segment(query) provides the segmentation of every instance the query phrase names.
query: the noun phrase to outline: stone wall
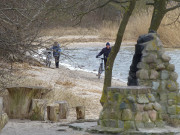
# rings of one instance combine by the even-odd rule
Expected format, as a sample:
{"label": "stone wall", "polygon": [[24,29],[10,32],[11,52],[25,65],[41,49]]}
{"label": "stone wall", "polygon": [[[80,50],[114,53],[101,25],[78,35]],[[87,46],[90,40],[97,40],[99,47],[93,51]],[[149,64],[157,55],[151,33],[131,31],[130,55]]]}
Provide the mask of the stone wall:
{"label": "stone wall", "polygon": [[148,41],[149,42],[144,42],[140,44],[143,48],[141,60],[137,65],[138,71],[136,72],[137,84],[137,85],[144,86],[148,86],[152,87],[153,91],[153,95],[155,96],[157,102],[161,104],[162,106],[163,113],[168,115],[171,118],[176,118],[180,119],[180,101],[179,86],[177,82],[178,75],[175,71],[175,66],[169,62],[171,58],[164,53],[163,45],[156,33],[151,33],[143,36],[146,37],[152,37],[152,40]]}
{"label": "stone wall", "polygon": [[108,89],[108,101],[104,104],[103,109],[100,114],[98,124],[104,127],[108,127],[117,128],[121,129],[122,131],[131,129],[132,130],[138,130],[138,128],[142,128],[146,127],[147,128],[162,127],[164,126],[164,122],[162,121],[161,112],[161,105],[156,102],[155,98],[151,93],[151,89],[150,87],[130,86],[128,87],[118,87],[114,88],[112,87]]}

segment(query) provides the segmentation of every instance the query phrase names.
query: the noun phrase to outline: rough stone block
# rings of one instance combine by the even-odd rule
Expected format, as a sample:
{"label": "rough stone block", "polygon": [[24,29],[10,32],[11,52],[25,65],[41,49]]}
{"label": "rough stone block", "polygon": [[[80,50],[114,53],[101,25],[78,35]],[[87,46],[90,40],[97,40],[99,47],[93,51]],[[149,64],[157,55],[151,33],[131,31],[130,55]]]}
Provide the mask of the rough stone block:
{"label": "rough stone block", "polygon": [[176,100],[177,98],[177,93],[171,92],[169,92],[168,95],[168,100]]}
{"label": "rough stone block", "polygon": [[144,106],[146,105],[142,104],[137,104],[137,111],[139,112],[143,112],[144,110]]}
{"label": "rough stone block", "polygon": [[137,70],[136,75],[138,78],[143,80],[143,79],[147,80],[145,79],[149,79],[149,75],[148,70],[142,69],[138,71]]}
{"label": "rough stone block", "polygon": [[159,121],[155,121],[155,125],[160,128],[164,127],[165,126],[165,122],[161,120]]}
{"label": "rough stone block", "polygon": [[149,117],[151,120],[151,121],[155,122],[157,119],[157,112],[154,110],[150,110],[148,111]]}
{"label": "rough stone block", "polygon": [[157,59],[157,54],[148,54],[150,55],[145,58],[146,63],[149,63],[147,64],[152,63],[156,63]]}
{"label": "rough stone block", "polygon": [[136,121],[136,127],[139,128],[144,128],[144,123],[139,121]]}
{"label": "rough stone block", "polygon": [[173,106],[169,106],[168,109],[168,114],[173,115],[177,114],[176,113],[176,106],[174,104]]}
{"label": "rough stone block", "polygon": [[128,121],[132,119],[132,113],[130,109],[124,109],[122,112],[122,120],[124,121]]}
{"label": "rough stone block", "polygon": [[160,84],[159,82],[152,82],[152,88],[153,90],[157,90],[159,88]]}
{"label": "rough stone block", "polygon": [[168,99],[168,97],[166,93],[160,93],[160,100],[163,101],[167,101]]}
{"label": "rough stone block", "polygon": [[143,112],[142,117],[142,121],[145,122],[149,122],[150,120],[149,116],[147,112]]}
{"label": "rough stone block", "polygon": [[169,72],[167,70],[163,70],[161,73],[161,79],[164,80],[169,79]]}
{"label": "rough stone block", "polygon": [[165,69],[165,65],[163,64],[158,64],[156,68],[157,71],[164,70]]}
{"label": "rough stone block", "polygon": [[135,126],[134,121],[125,121],[124,124],[124,129],[127,130],[131,129],[135,129]]}
{"label": "rough stone block", "polygon": [[154,80],[158,78],[159,74],[156,70],[151,70],[150,79],[153,79]]}
{"label": "rough stone block", "polygon": [[171,106],[176,104],[175,100],[168,100],[168,105]]}
{"label": "rough stone block", "polygon": [[142,121],[142,114],[144,113],[140,112],[137,112],[136,116],[135,117],[135,121]]}
{"label": "rough stone block", "polygon": [[172,72],[170,75],[170,79],[174,81],[177,81],[178,75],[176,72]]}
{"label": "rough stone block", "polygon": [[160,90],[161,91],[165,91],[167,89],[166,87],[167,83],[166,85],[167,81],[161,81]]}
{"label": "rough stone block", "polygon": [[109,119],[105,119],[104,121],[103,119],[103,126],[108,127],[112,127],[117,128],[118,126],[118,124],[116,120]]}
{"label": "rough stone block", "polygon": [[150,102],[149,101],[146,95],[144,94],[139,94],[137,98],[137,103],[141,104],[145,104]]}
{"label": "rough stone block", "polygon": [[167,87],[169,91],[177,91],[178,89],[178,84],[176,82],[172,81],[168,81],[167,83]]}
{"label": "rough stone block", "polygon": [[153,109],[153,104],[151,103],[147,104],[144,106],[144,111],[148,111]]}
{"label": "rough stone block", "polygon": [[118,120],[118,128],[124,128],[124,121]]}
{"label": "rough stone block", "polygon": [[161,57],[164,62],[169,62],[171,59],[168,55],[164,54],[161,56]]}
{"label": "rough stone block", "polygon": [[180,114],[180,106],[176,106],[176,114]]}
{"label": "rough stone block", "polygon": [[167,67],[168,70],[170,71],[174,71],[175,69],[175,68],[174,64],[169,64]]}
{"label": "rough stone block", "polygon": [[156,100],[153,94],[149,93],[147,95],[150,102],[155,102]]}
{"label": "rough stone block", "polygon": [[154,111],[155,109],[157,112],[161,112],[162,110],[162,108],[160,104],[156,102],[154,103],[153,104]]}
{"label": "rough stone block", "polygon": [[39,99],[32,99],[32,103],[31,114],[30,119],[33,120],[45,120],[46,118],[45,119],[46,114],[47,104],[47,100]]}
{"label": "rough stone block", "polygon": [[154,128],[155,126],[154,122],[145,122],[144,124],[145,128]]}
{"label": "rough stone block", "polygon": [[149,66],[145,63],[144,62],[140,62],[137,64],[137,68],[140,69],[148,69]]}

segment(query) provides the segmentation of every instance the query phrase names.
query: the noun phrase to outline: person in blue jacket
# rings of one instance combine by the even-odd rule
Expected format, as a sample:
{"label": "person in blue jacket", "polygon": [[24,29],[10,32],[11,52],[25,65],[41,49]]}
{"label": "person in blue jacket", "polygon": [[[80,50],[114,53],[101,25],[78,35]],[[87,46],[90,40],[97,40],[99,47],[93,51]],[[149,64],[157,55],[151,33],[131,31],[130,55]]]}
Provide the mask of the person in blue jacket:
{"label": "person in blue jacket", "polygon": [[51,47],[51,49],[53,52],[53,57],[55,58],[55,62],[56,68],[59,68],[59,62],[61,50],[60,45],[58,42],[54,42],[53,47]]}
{"label": "person in blue jacket", "polygon": [[106,66],[107,59],[109,55],[109,54],[111,51],[110,43],[108,41],[106,44],[106,47],[101,50],[101,52],[95,57],[97,58],[103,54],[105,66]]}

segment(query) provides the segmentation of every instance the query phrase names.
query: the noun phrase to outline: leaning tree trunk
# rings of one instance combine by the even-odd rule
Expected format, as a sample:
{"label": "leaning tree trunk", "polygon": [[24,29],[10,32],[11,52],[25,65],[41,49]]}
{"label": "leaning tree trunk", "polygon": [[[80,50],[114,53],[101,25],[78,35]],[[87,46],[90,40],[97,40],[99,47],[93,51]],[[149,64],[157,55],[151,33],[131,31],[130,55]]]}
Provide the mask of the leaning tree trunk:
{"label": "leaning tree trunk", "polygon": [[121,44],[124,33],[130,17],[134,9],[136,4],[136,0],[130,0],[130,3],[126,10],[122,20],[118,31],[117,36],[115,43],[115,44],[112,48],[111,52],[108,58],[106,66],[105,75],[103,91],[100,102],[101,102],[102,106],[107,100],[107,87],[110,87],[111,85],[112,76],[112,72],[114,61],[120,49]]}
{"label": "leaning tree trunk", "polygon": [[167,0],[154,0],[154,5],[153,3],[154,8],[152,17],[150,26],[149,31],[153,31],[151,30],[156,31],[157,31],[160,25],[162,20],[166,13]]}

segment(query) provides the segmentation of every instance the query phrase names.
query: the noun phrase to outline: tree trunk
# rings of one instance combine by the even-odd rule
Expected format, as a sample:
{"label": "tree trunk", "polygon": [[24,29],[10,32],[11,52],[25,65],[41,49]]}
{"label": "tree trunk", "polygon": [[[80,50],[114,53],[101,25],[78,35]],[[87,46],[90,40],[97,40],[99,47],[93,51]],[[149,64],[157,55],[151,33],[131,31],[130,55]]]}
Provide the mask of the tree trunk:
{"label": "tree trunk", "polygon": [[154,0],[154,6],[153,15],[152,17],[150,26],[149,31],[157,31],[160,25],[162,20],[166,13],[167,0]]}
{"label": "tree trunk", "polygon": [[106,66],[105,75],[103,91],[100,102],[101,102],[102,106],[107,100],[107,87],[110,87],[111,85],[112,76],[112,72],[114,61],[116,57],[118,52],[119,52],[123,36],[130,17],[134,9],[136,4],[136,0],[131,0],[129,5],[126,9],[125,13],[122,20],[118,31],[117,36],[115,43],[115,44],[112,48],[111,52],[108,58]]}

